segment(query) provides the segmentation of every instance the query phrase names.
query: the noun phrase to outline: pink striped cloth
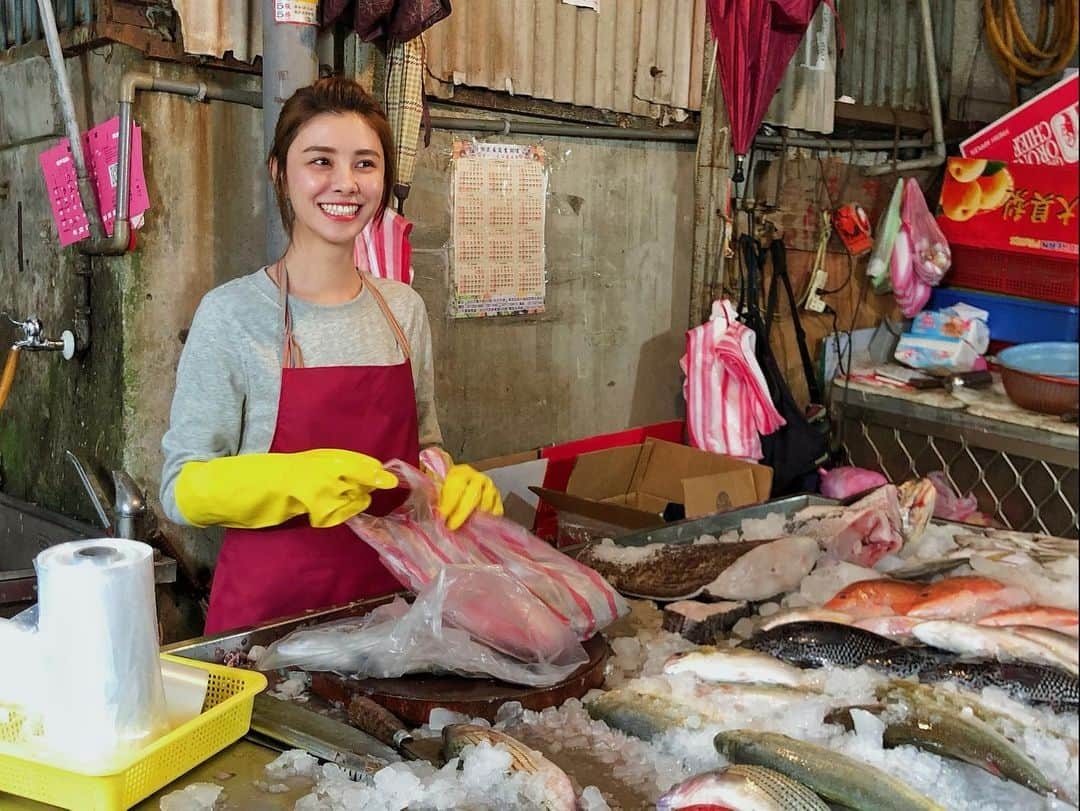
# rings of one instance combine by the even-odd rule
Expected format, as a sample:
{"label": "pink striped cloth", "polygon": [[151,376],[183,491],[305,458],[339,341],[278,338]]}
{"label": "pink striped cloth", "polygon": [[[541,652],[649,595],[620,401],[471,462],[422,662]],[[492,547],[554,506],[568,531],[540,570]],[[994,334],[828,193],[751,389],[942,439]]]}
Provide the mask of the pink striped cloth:
{"label": "pink striped cloth", "polygon": [[760,437],[771,433],[785,425],[785,421],[773,405],[766,382],[755,355],[756,336],[754,332],[738,321],[737,311],[729,300],[715,301],[710,321],[687,332],[687,353],[679,363],[685,375],[684,394],[687,404],[687,419],[691,444],[700,449],[753,461],[759,461],[763,455]]}
{"label": "pink striped cloth", "polygon": [[410,284],[412,279],[410,233],[414,225],[403,216],[387,207],[381,218],[374,219],[368,224],[357,238],[354,247],[354,261],[359,268],[367,267],[373,275]]}

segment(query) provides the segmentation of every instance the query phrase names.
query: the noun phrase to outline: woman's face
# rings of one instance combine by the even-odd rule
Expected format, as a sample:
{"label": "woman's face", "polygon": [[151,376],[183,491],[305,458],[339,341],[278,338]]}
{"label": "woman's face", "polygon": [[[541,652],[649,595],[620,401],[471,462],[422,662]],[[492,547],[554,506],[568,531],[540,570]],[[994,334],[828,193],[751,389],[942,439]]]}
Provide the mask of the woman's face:
{"label": "woman's face", "polygon": [[286,188],[294,213],[293,240],[303,242],[314,238],[338,245],[351,244],[380,208],[384,187],[384,153],[378,136],[362,116],[354,113],[323,113],[313,118],[300,129],[287,153]]}

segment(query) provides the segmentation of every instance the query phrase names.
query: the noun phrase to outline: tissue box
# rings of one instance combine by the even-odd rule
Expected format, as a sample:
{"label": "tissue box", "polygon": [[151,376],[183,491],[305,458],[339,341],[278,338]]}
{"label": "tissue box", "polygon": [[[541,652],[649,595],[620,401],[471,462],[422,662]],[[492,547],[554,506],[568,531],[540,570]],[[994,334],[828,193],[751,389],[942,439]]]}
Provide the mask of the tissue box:
{"label": "tissue box", "polygon": [[990,338],[990,331],[987,323],[989,315],[986,311],[962,303],[937,311],[923,311],[916,316],[911,327],[911,335],[949,341],[961,340],[970,345],[977,354],[981,355],[988,349]]}
{"label": "tissue box", "polygon": [[901,337],[894,355],[896,360],[910,367],[941,374],[970,372],[974,370],[981,355],[966,341],[957,339],[926,337],[908,333]]}

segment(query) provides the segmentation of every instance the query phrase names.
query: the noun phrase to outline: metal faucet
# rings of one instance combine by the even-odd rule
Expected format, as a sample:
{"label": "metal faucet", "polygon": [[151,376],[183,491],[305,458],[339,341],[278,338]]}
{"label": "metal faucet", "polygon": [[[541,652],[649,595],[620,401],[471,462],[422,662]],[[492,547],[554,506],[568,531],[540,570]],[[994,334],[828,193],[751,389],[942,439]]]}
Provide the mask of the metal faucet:
{"label": "metal faucet", "polygon": [[65,360],[69,360],[75,355],[75,340],[74,335],[69,329],[61,333],[60,339],[50,339],[45,337],[43,325],[37,317],[32,316],[20,321],[7,316],[9,322],[23,332],[23,337],[13,344],[13,348],[31,351],[59,351]]}
{"label": "metal faucet", "polygon": [[114,496],[111,507],[101,482],[89,467],[70,451],[65,451],[66,455],[75,468],[100,522],[106,531],[118,538],[137,539],[139,519],[147,512],[147,506],[143,493],[128,473],[122,470],[112,470]]}

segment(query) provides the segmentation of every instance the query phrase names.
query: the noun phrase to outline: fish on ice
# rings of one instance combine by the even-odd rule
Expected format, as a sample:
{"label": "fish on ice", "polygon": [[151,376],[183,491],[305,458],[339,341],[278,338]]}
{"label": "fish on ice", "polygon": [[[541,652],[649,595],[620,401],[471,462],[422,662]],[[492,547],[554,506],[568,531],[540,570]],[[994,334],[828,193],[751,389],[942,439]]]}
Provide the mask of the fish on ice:
{"label": "fish on ice", "polygon": [[759,766],[735,765],[725,769],[699,774],[673,787],[658,799],[656,805],[657,811],[676,811],[680,809],[735,809],[739,811],[829,811],[829,806],[809,788],[779,772]]}

